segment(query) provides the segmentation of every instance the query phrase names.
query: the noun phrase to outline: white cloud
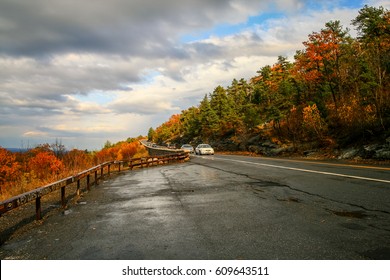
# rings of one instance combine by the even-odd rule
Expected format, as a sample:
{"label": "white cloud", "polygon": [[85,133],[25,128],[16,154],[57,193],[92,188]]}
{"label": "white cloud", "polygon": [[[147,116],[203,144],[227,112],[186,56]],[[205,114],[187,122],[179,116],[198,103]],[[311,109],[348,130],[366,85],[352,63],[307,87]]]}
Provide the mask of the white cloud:
{"label": "white cloud", "polygon": [[159,94],[151,93],[143,91],[144,92],[124,92],[118,93],[118,98],[114,101],[108,104],[107,107],[114,111],[115,113],[120,114],[136,114],[143,115],[158,114],[162,112],[169,112],[171,113],[181,109],[177,107],[173,107],[172,103],[167,95],[166,95],[160,90]]}
{"label": "white cloud", "polygon": [[42,137],[47,137],[48,135],[48,133],[40,131],[28,131],[24,133],[23,132],[23,137],[33,137],[31,138],[37,137],[41,138]]}
{"label": "white cloud", "polygon": [[387,9],[389,9],[390,7],[390,1],[388,0],[367,0],[365,1],[368,6],[378,7],[381,6]]}

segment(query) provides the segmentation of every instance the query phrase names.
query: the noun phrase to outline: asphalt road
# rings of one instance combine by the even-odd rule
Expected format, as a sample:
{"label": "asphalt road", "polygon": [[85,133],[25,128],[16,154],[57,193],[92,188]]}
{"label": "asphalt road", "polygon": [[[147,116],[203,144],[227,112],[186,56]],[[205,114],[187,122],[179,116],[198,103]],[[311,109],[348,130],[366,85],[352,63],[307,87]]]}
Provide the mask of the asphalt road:
{"label": "asphalt road", "polygon": [[0,248],[0,259],[303,259],[390,259],[390,168],[275,159],[217,155],[213,156],[194,156],[186,163],[124,172],[110,181],[105,181],[84,196],[80,203],[71,205],[66,212],[51,216],[27,231],[5,242]]}

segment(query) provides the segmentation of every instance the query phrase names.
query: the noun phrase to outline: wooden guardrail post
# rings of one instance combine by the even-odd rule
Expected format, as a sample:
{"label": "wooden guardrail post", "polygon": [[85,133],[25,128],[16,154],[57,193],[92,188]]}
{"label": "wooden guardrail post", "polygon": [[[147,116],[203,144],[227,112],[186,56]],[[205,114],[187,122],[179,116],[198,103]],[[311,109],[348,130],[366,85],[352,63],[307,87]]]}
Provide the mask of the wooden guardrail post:
{"label": "wooden guardrail post", "polygon": [[61,202],[62,208],[65,208],[66,207],[65,192],[65,186],[62,186],[61,189]]}
{"label": "wooden guardrail post", "polygon": [[36,198],[36,220],[40,220],[41,218],[41,198],[42,197],[38,196]]}
{"label": "wooden guardrail post", "polygon": [[96,187],[98,184],[98,173],[97,175],[98,171],[96,170],[95,169],[94,175],[95,178],[94,181],[95,179],[94,184]]}
{"label": "wooden guardrail post", "polygon": [[80,179],[78,179],[77,182],[77,187],[76,194],[79,199],[80,195]]}
{"label": "wooden guardrail post", "polygon": [[90,191],[90,174],[88,174],[87,177],[86,181],[87,179],[87,191]]}
{"label": "wooden guardrail post", "polygon": [[131,158],[129,161],[129,166],[130,170],[133,170],[133,162]]}

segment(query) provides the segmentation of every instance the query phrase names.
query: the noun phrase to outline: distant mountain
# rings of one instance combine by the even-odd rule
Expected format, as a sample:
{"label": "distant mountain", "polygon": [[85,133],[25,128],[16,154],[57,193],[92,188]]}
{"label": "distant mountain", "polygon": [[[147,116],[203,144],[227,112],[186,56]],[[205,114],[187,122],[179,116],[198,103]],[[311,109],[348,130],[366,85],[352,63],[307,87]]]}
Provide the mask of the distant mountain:
{"label": "distant mountain", "polygon": [[30,149],[20,148],[4,148],[13,153],[20,152],[26,152]]}

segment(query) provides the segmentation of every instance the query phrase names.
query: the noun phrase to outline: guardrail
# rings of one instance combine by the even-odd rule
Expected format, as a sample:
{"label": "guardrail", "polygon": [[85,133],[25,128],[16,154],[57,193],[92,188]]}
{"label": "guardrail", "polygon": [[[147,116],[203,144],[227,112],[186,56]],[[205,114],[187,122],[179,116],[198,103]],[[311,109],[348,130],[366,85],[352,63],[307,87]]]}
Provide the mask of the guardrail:
{"label": "guardrail", "polygon": [[[86,178],[86,188],[89,192],[91,185],[91,175],[94,174],[94,184],[97,185],[100,178],[104,176],[104,170],[107,169],[107,175],[110,176],[111,168],[112,165],[118,165],[118,172],[121,172],[121,167],[125,168],[126,166],[131,170],[136,167],[148,167],[172,162],[173,161],[184,161],[189,157],[188,153],[180,153],[161,156],[154,156],[139,158],[134,158],[124,161],[113,161],[104,163],[93,167],[77,174],[49,184],[0,202],[0,216],[7,212],[17,208],[25,204],[35,200],[36,216],[36,220],[40,220],[42,217],[42,213],[41,198],[46,195],[55,191],[61,188],[61,205],[64,209],[66,206],[66,200],[65,193],[66,187],[73,183],[77,182],[76,195],[80,197],[81,179]],[[98,171],[100,171],[100,177],[98,175]]]}
{"label": "guardrail", "polygon": [[181,153],[186,152],[182,149],[174,149],[166,147],[160,146],[151,146],[152,143],[146,144],[148,143],[144,140],[140,140],[139,142],[146,148],[150,156],[161,156],[165,155]]}

